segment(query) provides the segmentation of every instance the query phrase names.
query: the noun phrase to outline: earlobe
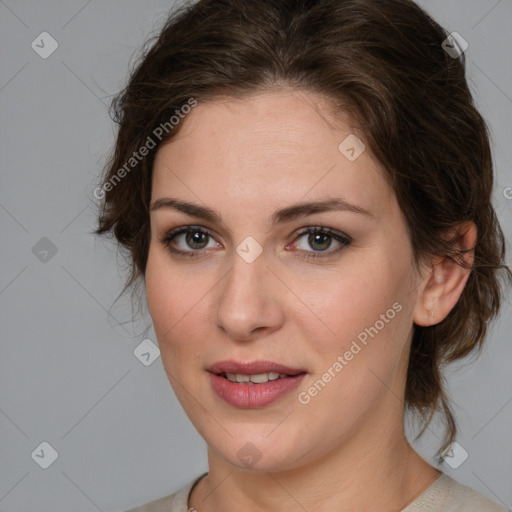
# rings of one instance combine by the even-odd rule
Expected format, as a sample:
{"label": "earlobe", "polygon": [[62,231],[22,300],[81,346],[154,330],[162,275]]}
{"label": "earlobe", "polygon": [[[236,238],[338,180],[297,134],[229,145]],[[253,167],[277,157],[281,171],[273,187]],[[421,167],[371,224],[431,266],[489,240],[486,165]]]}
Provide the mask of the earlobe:
{"label": "earlobe", "polygon": [[477,238],[477,228],[473,222],[467,222],[460,225],[449,234],[456,238],[456,245],[460,252],[465,265],[464,267],[449,258],[438,258],[432,261],[430,270],[425,277],[422,291],[419,296],[414,313],[414,323],[421,326],[429,326],[437,324],[446,318],[458,301],[469,278],[474,258],[474,250]]}

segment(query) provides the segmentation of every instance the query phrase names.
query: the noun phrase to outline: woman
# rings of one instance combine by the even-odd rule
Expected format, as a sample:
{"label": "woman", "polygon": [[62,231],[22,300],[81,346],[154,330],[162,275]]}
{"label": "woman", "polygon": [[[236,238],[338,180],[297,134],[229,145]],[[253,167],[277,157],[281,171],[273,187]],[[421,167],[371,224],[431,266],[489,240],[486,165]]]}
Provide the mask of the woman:
{"label": "woman", "polygon": [[120,133],[98,196],[104,199],[97,233],[113,233],[130,258],[133,269],[127,287],[143,280],[164,366],[177,397],[208,446],[209,471],[176,493],[131,511],[307,510],[312,511],[504,511],[501,507],[434,468],[415,452],[404,435],[404,411],[416,411],[425,429],[436,411],[444,413],[447,434],[438,452],[440,459],[456,438],[456,426],[442,383],[441,366],[481,348],[489,321],[498,313],[502,296],[498,276],[512,277],[506,266],[503,235],[491,203],[493,172],[486,125],[474,106],[466,81],[462,51],[443,29],[410,0],[250,0],[201,0],[174,13],[132,74],[128,85],[115,104]]}

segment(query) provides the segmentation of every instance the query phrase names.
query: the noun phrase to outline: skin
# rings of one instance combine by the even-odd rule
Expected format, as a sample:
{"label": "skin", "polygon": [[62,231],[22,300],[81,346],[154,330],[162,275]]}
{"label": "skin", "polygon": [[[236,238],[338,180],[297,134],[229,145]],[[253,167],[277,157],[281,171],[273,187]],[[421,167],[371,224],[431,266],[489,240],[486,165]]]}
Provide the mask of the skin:
{"label": "skin", "polygon": [[[188,504],[200,512],[224,510],[278,511],[400,511],[441,475],[410,447],[403,430],[405,376],[414,326],[439,323],[456,304],[470,272],[443,259],[427,259],[419,271],[414,265],[409,235],[395,195],[384,178],[384,170],[367,147],[355,161],[349,161],[337,148],[350,133],[365,141],[364,134],[347,114],[334,116],[325,97],[284,87],[235,99],[219,98],[198,104],[183,122],[178,135],[158,150],[154,166],[151,203],[168,196],[214,209],[223,221],[209,222],[168,207],[151,210],[151,238],[145,279],[147,298],[165,369],[181,405],[208,445],[209,475],[195,486]],[[225,358],[241,361],[270,360],[308,371],[299,388],[270,405],[255,409],[238,409],[224,402],[212,391],[206,367]],[[308,404],[299,403],[297,394],[313,386],[366,327],[373,326],[396,302],[403,307]],[[330,199],[337,197],[367,210],[370,215],[346,211],[328,211],[297,218],[272,226],[269,220],[275,210],[297,203]],[[188,245],[184,234],[174,239],[170,246],[199,254],[197,258],[174,255],[161,240],[170,230],[184,226],[200,226],[211,233],[200,245]],[[347,246],[328,236],[312,245],[301,231],[308,226],[329,228],[352,238]],[[254,262],[248,264],[235,250],[250,235],[264,248]],[[250,441],[262,456],[252,467],[246,466],[236,453]],[[477,229],[470,223],[460,244],[473,248]],[[318,259],[305,256],[320,252]]]}

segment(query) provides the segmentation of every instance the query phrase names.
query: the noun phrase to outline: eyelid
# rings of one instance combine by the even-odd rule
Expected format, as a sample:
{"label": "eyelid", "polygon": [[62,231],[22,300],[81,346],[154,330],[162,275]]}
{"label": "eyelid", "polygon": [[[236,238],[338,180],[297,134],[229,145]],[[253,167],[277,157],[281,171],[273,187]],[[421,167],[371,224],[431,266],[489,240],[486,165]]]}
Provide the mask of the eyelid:
{"label": "eyelid", "polygon": [[333,237],[337,237],[342,239],[348,242],[352,241],[351,237],[340,231],[330,227],[316,224],[315,225],[305,226],[298,231],[296,237],[299,237],[305,234],[317,232],[324,233],[329,235]]}

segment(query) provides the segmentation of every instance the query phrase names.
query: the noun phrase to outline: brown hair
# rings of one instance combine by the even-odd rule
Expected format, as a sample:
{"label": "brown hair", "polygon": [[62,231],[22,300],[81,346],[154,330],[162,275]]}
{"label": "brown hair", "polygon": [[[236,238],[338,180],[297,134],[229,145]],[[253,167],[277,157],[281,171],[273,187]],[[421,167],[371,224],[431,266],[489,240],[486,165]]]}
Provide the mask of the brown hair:
{"label": "brown hair", "polygon": [[[446,256],[465,266],[454,238],[447,241],[445,233],[465,221],[474,221],[479,232],[470,276],[458,303],[443,321],[430,327],[415,326],[404,398],[407,408],[416,410],[424,425],[419,438],[437,410],[444,414],[447,431],[438,455],[456,438],[456,425],[443,384],[442,365],[481,349],[489,321],[498,314],[502,297],[498,271],[502,269],[509,280],[512,274],[506,265],[504,237],[491,202],[493,187],[493,168],[486,124],[476,109],[466,81],[464,55],[453,59],[441,46],[449,34],[415,3],[409,0],[199,0],[172,13],[160,33],[148,41],[130,75],[129,82],[112,104],[114,119],[119,125],[115,148],[106,166],[101,193],[102,202],[96,234],[113,234],[128,256],[131,270],[125,290],[145,275],[150,233],[149,222],[152,165],[158,146],[178,133],[182,123],[169,127],[169,118],[193,99],[199,102],[219,96],[240,96],[283,84],[324,94],[341,110],[351,113],[362,127],[369,146],[386,169],[407,223],[416,264],[426,255]],[[142,158],[132,161],[131,171],[125,164],[150,140],[157,145]],[[155,128],[166,126],[165,137],[156,137]]]}

